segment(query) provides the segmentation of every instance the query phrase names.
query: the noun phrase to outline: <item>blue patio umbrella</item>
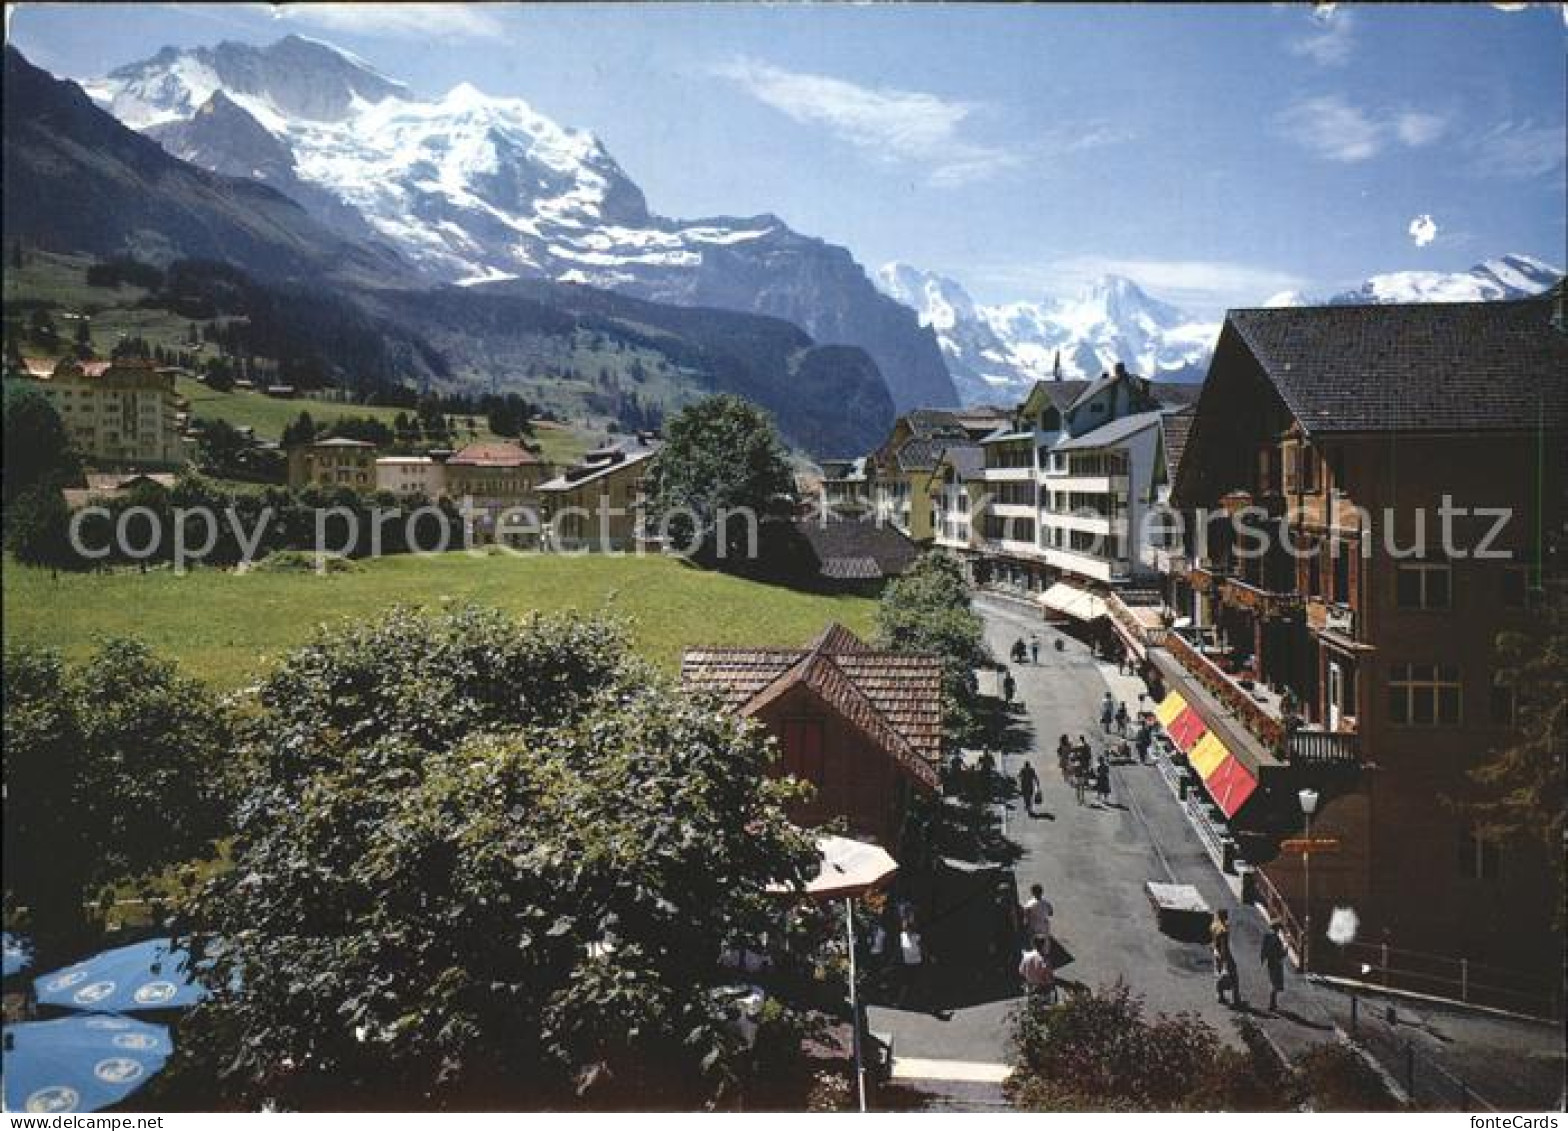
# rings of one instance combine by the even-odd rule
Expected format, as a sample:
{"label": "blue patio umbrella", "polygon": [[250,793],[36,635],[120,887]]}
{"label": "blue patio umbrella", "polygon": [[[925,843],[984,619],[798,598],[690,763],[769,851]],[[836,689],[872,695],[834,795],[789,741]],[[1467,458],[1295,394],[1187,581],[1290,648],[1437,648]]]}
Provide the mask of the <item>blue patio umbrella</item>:
{"label": "blue patio umbrella", "polygon": [[9,978],[28,968],[32,962],[31,946],[26,939],[8,932],[2,932],[0,936],[0,943],[3,943],[3,966],[0,966],[0,977]]}
{"label": "blue patio umbrella", "polygon": [[192,1006],[207,998],[207,989],[192,976],[190,953],[166,937],[111,949],[34,980],[36,1001],[41,1005],[109,1013],[184,1008]]}
{"label": "blue patio umbrella", "polygon": [[3,1080],[4,1107],[9,1112],[52,1113],[97,1111],[123,1101],[162,1068],[174,1049],[167,1028],[117,1016],[86,1013],[47,1021],[8,1025],[4,1027]]}

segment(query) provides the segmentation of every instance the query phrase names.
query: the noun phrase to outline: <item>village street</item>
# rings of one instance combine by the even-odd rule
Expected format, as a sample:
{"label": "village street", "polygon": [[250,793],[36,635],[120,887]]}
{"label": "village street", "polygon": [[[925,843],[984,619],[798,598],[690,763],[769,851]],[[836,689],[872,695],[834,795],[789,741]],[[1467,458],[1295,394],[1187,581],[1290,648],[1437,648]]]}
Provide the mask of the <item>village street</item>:
{"label": "village street", "polygon": [[[1287,1057],[1335,1036],[1335,1025],[1348,1026],[1348,998],[1337,990],[1300,981],[1291,968],[1277,1015],[1267,1014],[1267,981],[1258,958],[1265,922],[1258,910],[1242,903],[1234,877],[1222,877],[1155,766],[1114,765],[1110,805],[1102,808],[1091,795],[1081,807],[1059,773],[1054,752],[1059,734],[1086,735],[1097,754],[1105,744],[1097,715],[1106,689],[1136,712],[1142,683],[1093,658],[1084,644],[1042,623],[1036,614],[1018,603],[981,597],[976,600],[994,656],[1006,657],[1017,638],[1040,637],[1039,664],[1010,665],[1032,735],[1028,753],[1003,757],[1004,772],[1014,776],[1026,757],[1039,773],[1045,801],[1031,818],[1016,801],[1006,814],[1007,834],[1025,850],[1015,869],[1020,899],[1038,881],[1055,907],[1053,933],[1075,959],[1058,973],[1064,980],[1097,988],[1122,980],[1144,998],[1148,1012],[1196,1012],[1227,1039],[1237,1039],[1233,1020],[1245,1011]],[[1019,999],[1009,995],[937,1014],[872,1006],[869,1026],[895,1037],[896,1075],[962,1105],[984,1106],[999,1099],[996,1083],[1006,1073],[1008,1016]],[[1551,1085],[1550,1069],[1528,1082],[1486,1079],[1487,1050],[1499,1038],[1517,1043],[1527,1061],[1550,1041],[1550,1029],[1522,1022],[1479,1019],[1453,1011],[1443,1016],[1439,1040],[1427,1020],[1432,1011],[1400,1002],[1400,1042],[1410,1034],[1423,1041],[1421,1051],[1482,1080],[1505,1103]],[[1236,1012],[1216,1001],[1208,949],[1202,942],[1183,942],[1159,932],[1143,886],[1149,880],[1194,885],[1212,908],[1229,907],[1245,1009]]]}

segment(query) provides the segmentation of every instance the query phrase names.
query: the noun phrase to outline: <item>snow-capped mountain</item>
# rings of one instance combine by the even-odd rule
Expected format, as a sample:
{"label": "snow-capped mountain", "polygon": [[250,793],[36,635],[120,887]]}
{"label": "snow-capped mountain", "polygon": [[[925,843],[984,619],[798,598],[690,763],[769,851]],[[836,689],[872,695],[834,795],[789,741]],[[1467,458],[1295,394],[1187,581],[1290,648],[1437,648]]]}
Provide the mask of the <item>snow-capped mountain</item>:
{"label": "snow-capped mountain", "polygon": [[[900,263],[890,263],[879,270],[878,282],[886,293],[917,310],[922,323],[934,331],[965,403],[1015,400],[1035,380],[1053,377],[1094,377],[1120,361],[1138,373],[1169,380],[1201,380],[1221,326],[1196,319],[1142,291],[1131,279],[1105,276],[1074,299],[978,305],[956,281]],[[1562,270],[1528,255],[1509,253],[1462,272],[1402,271],[1372,275],[1361,286],[1318,298],[1299,291],[1280,292],[1259,302],[1264,307],[1424,302],[1495,301],[1528,297],[1548,289],[1563,276]]]}
{"label": "snow-capped mountain", "polygon": [[900,263],[891,263],[879,270],[878,279],[885,292],[913,308],[935,333],[965,403],[1017,400],[1036,379],[1094,377],[1122,362],[1138,373],[1167,380],[1200,378],[1219,327],[1193,318],[1148,294],[1127,278],[1106,275],[1073,299],[980,306],[953,280]]}
{"label": "snow-capped mountain", "polygon": [[437,99],[423,99],[353,56],[317,41],[291,36],[265,47],[225,42],[210,48],[171,49],[84,85],[96,101],[124,123],[155,138],[174,155],[219,173],[266,182],[347,235],[378,240],[398,250],[429,279],[473,285],[520,276],[582,283],[680,305],[704,305],[773,315],[798,323],[819,342],[861,345],[876,360],[900,408],[957,403],[936,343],[909,312],[880,293],[847,250],[794,232],[774,215],[677,221],[650,212],[642,191],[592,134],[558,125],[520,99],[493,97],[463,83]]}
{"label": "snow-capped mountain", "polygon": [[1326,302],[1333,305],[1352,304],[1428,303],[1494,301],[1527,297],[1548,289],[1562,277],[1563,270],[1527,255],[1511,254],[1484,261],[1464,272],[1404,271],[1374,275],[1359,287],[1333,295]]}

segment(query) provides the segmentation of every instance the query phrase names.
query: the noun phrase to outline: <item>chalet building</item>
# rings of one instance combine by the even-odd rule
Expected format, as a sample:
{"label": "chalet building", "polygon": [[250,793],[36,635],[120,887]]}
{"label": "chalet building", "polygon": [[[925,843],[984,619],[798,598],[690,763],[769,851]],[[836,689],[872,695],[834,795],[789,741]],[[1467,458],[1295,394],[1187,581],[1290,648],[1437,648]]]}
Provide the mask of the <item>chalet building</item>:
{"label": "chalet building", "polygon": [[68,507],[73,510],[89,505],[124,497],[135,492],[148,489],[170,491],[177,485],[178,477],[173,473],[120,473],[86,472],[83,477],[85,486],[64,488],[62,493]]}
{"label": "chalet building", "polygon": [[[1513,693],[1499,682],[1494,646],[1498,632],[1528,624],[1532,602],[1560,572],[1568,441],[1568,339],[1551,298],[1497,303],[1236,310],[1228,313],[1198,406],[1189,419],[1161,419],[1159,463],[1190,526],[1181,545],[1148,548],[1145,561],[1163,566],[1169,607],[1155,626],[1117,599],[1112,610],[1162,692],[1161,718],[1211,795],[1228,849],[1261,869],[1257,884],[1301,951],[1306,933],[1313,968],[1402,968],[1426,965],[1429,992],[1457,995],[1492,985],[1492,1004],[1541,1009],[1560,988],[1562,940],[1551,924],[1557,899],[1545,858],[1527,846],[1481,839],[1462,806],[1475,793],[1468,772],[1511,736]],[[1361,921],[1357,944],[1340,949],[1322,934],[1335,908],[1352,908]],[[1332,843],[1306,866],[1280,838],[1300,835],[1310,819],[1311,836]],[[1445,545],[1439,507],[1462,510]],[[1309,819],[1297,796],[1306,787],[1320,798]],[[1474,553],[1493,532],[1493,559]]]}
{"label": "chalet building", "polygon": [[508,441],[487,441],[468,444],[447,458],[444,465],[445,493],[452,501],[465,501],[474,514],[472,530],[475,540],[527,547],[537,546],[539,538],[541,486],[549,477],[549,466],[537,455],[516,443]]}
{"label": "chalet building", "polygon": [[109,361],[78,361],[69,357],[55,361],[25,358],[21,375],[33,382],[55,408],[75,450],[93,462],[124,466],[177,467],[189,462],[189,450],[182,437],[181,402],[176,393],[175,371],[138,358]]}
{"label": "chalet building", "polygon": [[806,827],[842,818],[850,835],[897,849],[910,799],[917,793],[938,793],[941,748],[940,663],[936,657],[874,651],[843,626],[832,625],[806,649],[687,649],[682,660],[682,680],[687,687],[718,694],[730,709],[760,722],[778,741],[783,758],[774,771],[811,783],[813,794],[790,811],[791,819]]}
{"label": "chalet building", "polygon": [[822,475],[820,481],[821,501],[834,513],[849,517],[867,514],[872,510],[873,502],[867,466],[870,457],[861,456],[850,459],[831,459],[822,461]]}
{"label": "chalet building", "polygon": [[541,485],[539,492],[547,547],[560,550],[624,551],[633,548],[642,534],[645,482],[650,460],[658,452],[658,442],[649,436],[638,436],[588,452],[581,462]]}
{"label": "chalet building", "polygon": [[972,433],[958,416],[949,410],[913,410],[897,419],[887,440],[871,458],[868,468],[872,477],[871,496],[875,521],[891,525],[915,541],[925,543],[932,538],[932,517],[929,496],[931,477],[941,452],[948,444],[972,440]]}
{"label": "chalet building", "polygon": [[306,487],[345,488],[366,493],[377,488],[376,458],[378,449],[372,443],[345,438],[330,438],[291,446],[288,451],[288,484],[297,489]]}

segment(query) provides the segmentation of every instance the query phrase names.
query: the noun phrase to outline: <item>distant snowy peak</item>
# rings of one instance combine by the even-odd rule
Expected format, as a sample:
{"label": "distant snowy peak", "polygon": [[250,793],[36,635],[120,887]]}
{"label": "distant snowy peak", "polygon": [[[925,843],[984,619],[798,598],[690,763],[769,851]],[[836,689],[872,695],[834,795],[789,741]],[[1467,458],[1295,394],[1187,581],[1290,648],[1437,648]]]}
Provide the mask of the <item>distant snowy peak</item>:
{"label": "distant snowy peak", "polygon": [[978,305],[956,281],[903,264],[886,265],[877,276],[884,292],[915,309],[922,322],[935,332],[962,396],[971,403],[1021,396],[1036,379],[1095,377],[1121,363],[1144,375],[1179,379],[1200,374],[1219,327],[1196,320],[1142,290],[1133,280],[1118,276],[1104,276],[1070,299]]}
{"label": "distant snowy peak", "polygon": [[1307,305],[1314,301],[1330,305],[1499,301],[1529,297],[1549,289],[1564,275],[1562,269],[1530,256],[1516,253],[1489,259],[1463,272],[1445,272],[1414,270],[1384,273],[1371,276],[1360,287],[1340,292],[1325,299],[1312,300],[1296,291],[1270,298],[1265,306]]}

